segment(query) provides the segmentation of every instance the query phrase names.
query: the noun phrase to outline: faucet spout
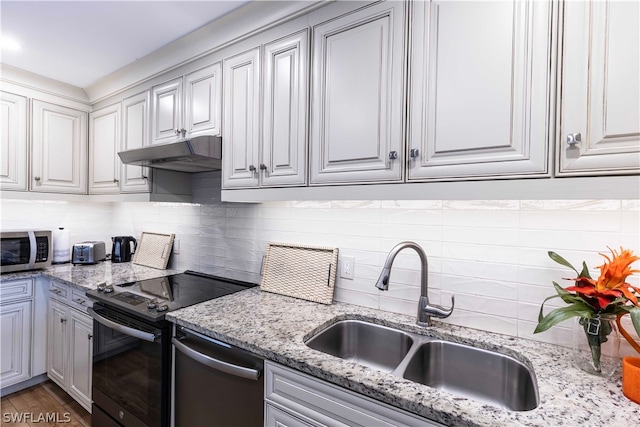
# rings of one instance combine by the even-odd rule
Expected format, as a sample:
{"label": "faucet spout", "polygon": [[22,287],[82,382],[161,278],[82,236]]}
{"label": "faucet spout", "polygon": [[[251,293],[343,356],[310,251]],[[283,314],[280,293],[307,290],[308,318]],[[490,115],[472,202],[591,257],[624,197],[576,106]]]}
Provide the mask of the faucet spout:
{"label": "faucet spout", "polygon": [[442,318],[446,318],[452,314],[454,306],[454,299],[452,295],[452,306],[448,309],[435,305],[430,305],[428,298],[428,264],[427,257],[423,249],[417,243],[406,241],[398,244],[389,252],[382,271],[376,284],[377,288],[383,291],[388,290],[391,269],[396,256],[401,251],[406,248],[410,248],[416,251],[420,259],[421,265],[421,294],[418,306],[417,324],[421,326],[431,326],[431,316]]}

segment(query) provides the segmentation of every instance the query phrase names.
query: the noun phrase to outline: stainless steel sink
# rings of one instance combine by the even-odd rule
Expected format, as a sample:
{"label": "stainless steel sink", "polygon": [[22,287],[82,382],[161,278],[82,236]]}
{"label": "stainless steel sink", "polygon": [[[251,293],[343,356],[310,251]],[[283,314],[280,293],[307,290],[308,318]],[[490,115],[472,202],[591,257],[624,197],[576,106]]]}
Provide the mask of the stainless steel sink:
{"label": "stainless steel sink", "polygon": [[524,411],[534,409],[538,404],[538,396],[536,382],[530,370],[521,362],[507,355],[447,341],[435,340],[420,345],[411,357],[403,374],[404,378],[455,394],[515,411]]}
{"label": "stainless steel sink", "polygon": [[413,340],[409,335],[401,331],[366,322],[354,320],[344,320],[333,324],[310,339],[306,344],[310,348],[386,372],[390,372],[395,369],[404,358],[412,346]]}
{"label": "stainless steel sink", "polygon": [[357,320],[341,320],[322,330],[305,342],[310,348],[400,377],[460,396],[514,411],[524,411],[536,408],[539,403],[537,384],[533,370],[512,356],[471,346]]}

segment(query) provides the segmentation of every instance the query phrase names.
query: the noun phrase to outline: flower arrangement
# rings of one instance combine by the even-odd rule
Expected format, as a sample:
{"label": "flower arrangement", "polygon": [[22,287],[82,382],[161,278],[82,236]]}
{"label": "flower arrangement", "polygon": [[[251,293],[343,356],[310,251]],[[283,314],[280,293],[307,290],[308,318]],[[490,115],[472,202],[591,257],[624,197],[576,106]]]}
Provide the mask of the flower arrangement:
{"label": "flower arrangement", "polygon": [[[587,266],[584,261],[580,272],[566,260],[555,252],[549,251],[548,255],[554,261],[575,271],[578,277],[565,279],[575,283],[563,289],[558,283],[553,282],[557,294],[545,299],[541,306],[538,318],[538,324],[534,333],[542,332],[563,321],[573,317],[579,317],[588,340],[595,371],[600,371],[600,347],[606,341],[611,329],[606,322],[600,322],[601,315],[616,315],[616,322],[623,335],[639,353],[640,348],[622,327],[620,320],[624,315],[629,314],[636,332],[640,335],[640,288],[633,286],[626,281],[628,277],[640,271],[631,269],[631,264],[640,259],[630,250],[620,248],[620,252],[610,249],[611,257],[606,254],[601,254],[606,260],[603,265],[599,266],[600,274],[596,280],[591,277]],[[560,297],[568,306],[552,310],[547,315],[543,315],[544,304],[549,300]]]}

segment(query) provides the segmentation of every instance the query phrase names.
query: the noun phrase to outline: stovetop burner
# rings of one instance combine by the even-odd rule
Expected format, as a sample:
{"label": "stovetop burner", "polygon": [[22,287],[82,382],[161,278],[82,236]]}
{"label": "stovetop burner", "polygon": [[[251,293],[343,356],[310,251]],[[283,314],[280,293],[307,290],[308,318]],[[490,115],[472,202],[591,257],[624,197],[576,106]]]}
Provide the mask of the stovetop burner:
{"label": "stovetop burner", "polygon": [[167,311],[172,311],[205,301],[227,295],[256,286],[253,284],[191,271],[186,271],[185,273],[131,282],[113,286],[99,286],[97,290],[87,291],[87,296],[108,306],[114,307],[155,322],[163,320]]}

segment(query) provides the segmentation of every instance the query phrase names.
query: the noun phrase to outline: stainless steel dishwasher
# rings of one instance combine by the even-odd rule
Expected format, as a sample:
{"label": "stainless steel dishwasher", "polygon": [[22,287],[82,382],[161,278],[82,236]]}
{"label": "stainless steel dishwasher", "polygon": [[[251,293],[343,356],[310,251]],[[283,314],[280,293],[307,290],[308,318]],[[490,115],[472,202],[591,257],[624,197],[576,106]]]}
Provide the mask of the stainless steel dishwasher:
{"label": "stainless steel dishwasher", "polygon": [[218,426],[259,427],[264,425],[263,405],[264,399],[264,360],[251,353],[185,328],[177,327],[172,342],[174,350],[172,410],[172,417],[175,427],[214,427]]}

